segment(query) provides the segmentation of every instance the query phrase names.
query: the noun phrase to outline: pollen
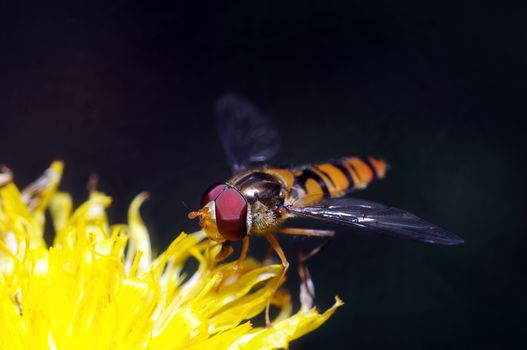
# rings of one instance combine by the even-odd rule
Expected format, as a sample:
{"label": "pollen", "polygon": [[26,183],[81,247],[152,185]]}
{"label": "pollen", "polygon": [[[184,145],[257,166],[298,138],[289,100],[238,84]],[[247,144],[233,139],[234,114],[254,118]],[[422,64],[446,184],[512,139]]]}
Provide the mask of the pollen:
{"label": "pollen", "polygon": [[[130,205],[126,224],[110,224],[106,212],[112,198],[92,187],[86,202],[74,210],[71,195],[58,191],[63,168],[62,162],[53,162],[40,178],[21,191],[15,184],[10,169],[0,167],[0,349],[272,349],[287,348],[289,343],[323,324],[342,303],[337,297],[334,306],[321,313],[314,308],[302,306],[297,313],[292,313],[291,297],[283,287],[275,293],[282,266],[277,264],[263,264],[249,257],[235,270],[233,263],[218,263],[214,257],[220,249],[219,245],[210,243],[202,231],[190,234],[180,233],[166,249],[157,256],[153,255],[148,231],[140,215],[140,207],[147,197],[144,193],[137,196]],[[256,326],[253,318],[262,314],[270,297],[279,312],[270,326]],[[48,247],[44,238],[44,228],[53,226],[53,230],[53,244]],[[186,267],[189,260],[196,261],[197,269],[189,271]],[[53,225],[45,225],[46,212]]]}

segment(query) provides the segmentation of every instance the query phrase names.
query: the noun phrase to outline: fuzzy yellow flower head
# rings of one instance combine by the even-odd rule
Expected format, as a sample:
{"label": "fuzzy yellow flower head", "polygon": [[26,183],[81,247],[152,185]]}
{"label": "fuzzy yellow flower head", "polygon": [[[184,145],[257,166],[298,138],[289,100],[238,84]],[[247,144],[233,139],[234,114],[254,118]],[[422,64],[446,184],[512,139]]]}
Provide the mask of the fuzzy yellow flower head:
{"label": "fuzzy yellow flower head", "polygon": [[[273,296],[282,265],[263,265],[249,258],[236,270],[231,263],[218,264],[213,257],[218,253],[217,248],[211,247],[202,232],[191,234],[182,233],[155,260],[152,255],[148,233],[138,211],[147,195],[141,193],[130,205],[127,225],[109,225],[105,211],[112,199],[101,192],[92,191],[88,200],[73,212],[71,196],[57,191],[62,172],[62,163],[55,162],[40,178],[22,191],[15,186],[8,168],[0,168],[0,349],[262,349],[287,348],[289,342],[318,327],[329,318],[341,303],[338,299],[333,307],[321,314],[313,308],[303,307],[292,316],[289,295],[282,290]],[[270,297],[281,311],[269,327],[254,327],[249,320],[263,312]],[[48,248],[44,239],[45,211],[50,213],[55,231],[54,244]],[[198,268],[192,273],[186,275],[184,265],[191,259],[198,261]]]}

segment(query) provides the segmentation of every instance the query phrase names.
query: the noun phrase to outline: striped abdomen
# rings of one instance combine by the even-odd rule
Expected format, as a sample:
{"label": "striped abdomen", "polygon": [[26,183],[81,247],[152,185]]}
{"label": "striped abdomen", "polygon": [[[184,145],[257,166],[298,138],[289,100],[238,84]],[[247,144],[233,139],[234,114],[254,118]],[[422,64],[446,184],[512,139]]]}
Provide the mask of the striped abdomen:
{"label": "striped abdomen", "polygon": [[330,162],[306,166],[296,169],[268,169],[265,171],[278,177],[283,181],[287,188],[291,189],[291,195],[293,200],[298,200],[305,204],[317,202],[323,199],[331,197],[337,197],[355,189],[360,189],[364,188],[373,181],[384,177],[387,167],[386,162],[370,157],[349,157]]}

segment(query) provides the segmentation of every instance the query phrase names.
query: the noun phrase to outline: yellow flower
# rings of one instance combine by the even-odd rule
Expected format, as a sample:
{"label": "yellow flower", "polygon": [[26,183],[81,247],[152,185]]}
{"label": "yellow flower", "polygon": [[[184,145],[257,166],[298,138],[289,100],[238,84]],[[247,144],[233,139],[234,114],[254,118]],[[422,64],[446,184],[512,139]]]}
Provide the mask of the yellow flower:
{"label": "yellow flower", "polygon": [[[191,234],[181,233],[157,259],[152,257],[148,232],[139,214],[140,205],[146,198],[145,194],[138,195],[130,205],[127,225],[109,225],[105,210],[112,198],[93,190],[88,200],[73,212],[71,196],[56,191],[64,168],[61,162],[55,162],[38,180],[21,192],[14,184],[9,170],[5,167],[0,170],[0,349],[262,349],[287,348],[289,342],[316,328],[326,321],[341,303],[338,297],[334,306],[320,315],[314,308],[304,307],[292,315],[289,295],[281,289],[272,299],[281,310],[270,327],[254,327],[250,320],[262,313],[276,286],[281,269],[281,265],[263,265],[249,258],[236,270],[231,263],[217,264],[214,258],[219,248],[211,246],[202,232]],[[48,209],[55,231],[54,244],[48,248],[44,238],[45,215]],[[187,274],[186,263],[191,260],[198,261],[195,271]]]}

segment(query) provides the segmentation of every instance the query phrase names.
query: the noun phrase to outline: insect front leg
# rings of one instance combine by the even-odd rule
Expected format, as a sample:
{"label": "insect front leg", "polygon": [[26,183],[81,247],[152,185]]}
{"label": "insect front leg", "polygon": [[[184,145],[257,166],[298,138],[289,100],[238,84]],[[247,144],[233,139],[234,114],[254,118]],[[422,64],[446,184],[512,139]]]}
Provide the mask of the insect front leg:
{"label": "insect front leg", "polygon": [[220,261],[226,258],[232,254],[233,250],[231,246],[230,245],[230,241],[223,241],[225,242],[221,243],[221,248],[220,252],[216,255],[215,259],[218,261]]}
{"label": "insect front leg", "polygon": [[243,238],[242,245],[242,249],[239,257],[233,266],[234,269],[237,270],[241,264],[242,264],[245,259],[246,258],[249,247],[249,235],[247,235]]}

